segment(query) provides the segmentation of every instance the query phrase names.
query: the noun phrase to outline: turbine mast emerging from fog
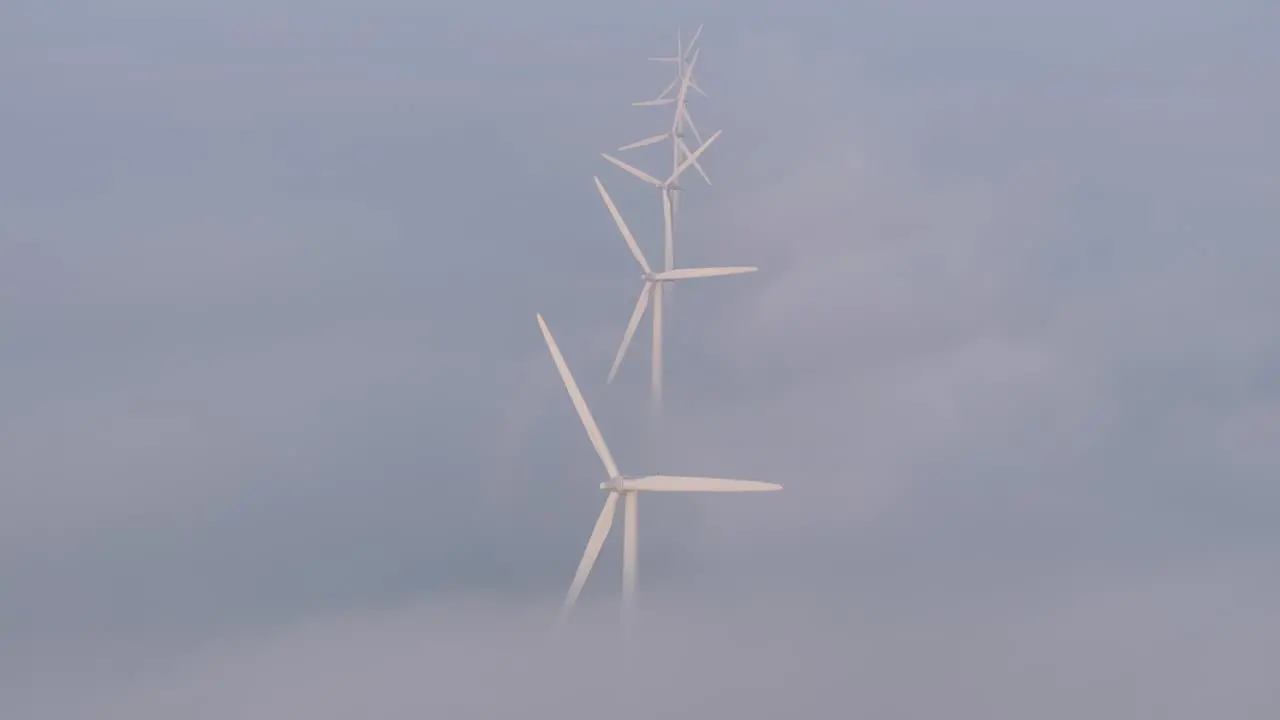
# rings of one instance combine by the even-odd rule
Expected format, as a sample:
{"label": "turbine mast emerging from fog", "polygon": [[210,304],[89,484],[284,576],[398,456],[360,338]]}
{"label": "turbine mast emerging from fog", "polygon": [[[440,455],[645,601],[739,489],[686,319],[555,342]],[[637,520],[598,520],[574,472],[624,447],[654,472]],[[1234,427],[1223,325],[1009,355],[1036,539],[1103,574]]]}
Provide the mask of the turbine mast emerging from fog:
{"label": "turbine mast emerging from fog", "polygon": [[550,354],[591,443],[603,465],[607,478],[599,487],[607,493],[603,508],[597,519],[563,605],[560,617],[562,623],[573,608],[611,529],[619,497],[624,501],[623,538],[623,584],[622,607],[624,626],[629,627],[633,620],[637,588],[638,534],[637,495],[641,492],[668,492],[737,493],[781,490],[781,485],[754,481],[707,477],[661,475],[629,476],[621,474],[599,429],[546,323],[539,313],[537,320]]}
{"label": "turbine mast emerging from fog", "polygon": [[[700,51],[693,47],[702,31],[701,25],[686,46],[677,32],[677,52],[675,56],[650,59],[676,65],[677,77],[655,99],[632,103],[639,106],[672,106],[672,118],[668,131],[620,147],[619,152],[649,146],[670,139],[672,150],[672,171],[666,180],[661,180],[633,166],[607,154],[602,154],[605,159],[634,176],[659,189],[663,212],[663,255],[662,272],[655,275],[644,264],[647,282],[609,376],[611,382],[651,293],[654,305],[654,341],[652,359],[651,401],[655,417],[661,413],[663,392],[662,323],[664,300],[669,301],[672,288],[666,280],[648,284],[650,276],[670,277],[671,273],[700,271],[677,271],[675,264],[675,243],[676,221],[681,193],[679,177],[692,166],[709,185],[711,180],[697,160],[719,135],[719,130],[703,143],[688,111],[689,90],[705,94],[694,80],[693,73]],[[598,179],[597,184],[625,236],[629,236]],[[697,150],[690,150],[685,134],[686,127],[691,131],[699,146]],[[737,269],[733,272],[716,274],[735,274],[746,270]],[[701,277],[706,275],[687,275],[686,277]]]}
{"label": "turbine mast emerging from fog", "polygon": [[[666,288],[673,282],[697,278],[735,275],[755,272],[758,268],[742,266],[671,269],[655,273],[650,266],[601,181],[596,177],[595,183],[604,202],[631,252],[640,266],[644,284],[606,382],[612,383],[637,328],[647,308],[649,297],[653,295],[652,368],[651,402],[655,415],[661,410],[662,380],[663,295]],[[663,214],[669,231],[670,212]],[[669,210],[669,204],[664,203],[664,209]],[[685,161],[686,167],[694,156]]]}
{"label": "turbine mast emerging from fog", "polygon": [[[660,417],[663,379],[663,299],[672,283],[691,279],[754,273],[758,268],[745,266],[676,269],[674,258],[674,219],[679,196],[678,178],[692,166],[710,183],[697,160],[721,134],[716,132],[704,142],[698,137],[698,149],[690,150],[683,136],[687,127],[697,136],[686,106],[690,89],[705,95],[692,78],[699,52],[693,46],[702,31],[701,26],[686,47],[677,33],[677,55],[653,60],[674,63],[678,77],[655,99],[634,104],[638,105],[674,105],[671,126],[666,133],[623,146],[622,151],[672,140],[672,172],[662,180],[606,154],[606,160],[659,190],[663,212],[663,264],[661,270],[653,269],[599,177],[593,178],[599,194],[627,246],[640,267],[643,286],[607,379],[612,382],[652,298],[653,308],[653,331],[651,400],[655,418]],[[623,504],[622,612],[624,628],[632,627],[637,589],[638,543],[638,497],[641,492],[666,492],[737,493],[781,490],[780,485],[755,481],[695,476],[655,475],[630,476],[621,474],[585,401],[545,321],[540,314],[536,317],[546,344],[576,412],[604,468],[607,479],[599,485],[607,495],[571,583],[560,614],[562,623],[573,609],[614,522],[619,499]]]}

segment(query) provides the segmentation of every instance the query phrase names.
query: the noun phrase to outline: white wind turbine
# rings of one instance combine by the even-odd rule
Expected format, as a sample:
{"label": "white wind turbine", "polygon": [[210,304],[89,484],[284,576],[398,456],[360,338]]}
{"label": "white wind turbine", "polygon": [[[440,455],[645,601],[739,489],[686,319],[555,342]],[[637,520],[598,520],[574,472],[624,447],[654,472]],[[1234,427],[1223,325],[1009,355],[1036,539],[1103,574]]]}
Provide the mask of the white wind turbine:
{"label": "white wind turbine", "polygon": [[623,557],[623,619],[628,625],[633,617],[637,584],[638,535],[637,520],[637,494],[643,492],[752,492],[781,490],[780,484],[721,478],[664,475],[628,476],[620,473],[583,397],[541,314],[536,317],[550,353],[578,415],[609,477],[599,485],[607,494],[604,506],[595,524],[563,605],[560,617],[562,622],[574,606],[612,526],[619,497],[624,498]]}
{"label": "white wind turbine", "polygon": [[[721,135],[722,131],[717,131],[702,144],[699,148],[675,166],[671,175],[665,180],[660,180],[608,154],[602,153],[602,157],[611,163],[660,190],[663,203],[664,225],[664,271],[674,270],[674,228],[673,224],[674,210],[680,188],[678,181],[680,175],[692,165],[696,164],[698,157]],[[659,139],[667,137],[663,134]]]}
{"label": "white wind turbine", "polygon": [[[638,106],[646,106],[674,104],[675,108],[668,132],[640,140],[620,147],[619,153],[671,139],[673,172],[686,158],[694,157],[693,166],[707,184],[711,185],[711,180],[686,143],[684,129],[687,125],[697,143],[702,146],[702,140],[688,111],[687,96],[691,88],[706,96],[693,79],[693,69],[700,51],[693,50],[693,46],[702,30],[701,24],[687,47],[681,47],[679,30],[677,34],[677,56],[670,58],[650,58],[656,60],[677,63],[677,77],[655,100],[632,103]],[[674,253],[675,217],[678,213],[680,204],[679,187],[664,188],[664,213],[671,215],[664,223],[664,270],[669,271],[674,268]],[[678,84],[678,90],[674,98],[667,96]],[[671,288],[668,288],[667,299],[671,299]],[[618,162],[606,155],[607,160]]]}
{"label": "white wind turbine", "polygon": [[[687,124],[697,144],[702,144],[702,140],[688,112],[687,99],[688,89],[696,87],[692,79],[692,71],[699,55],[696,50],[686,66],[682,63],[681,74],[668,91],[678,82],[679,88],[675,98],[660,97],[655,100],[633,103],[633,105],[665,105],[675,103],[675,108],[670,128],[667,132],[637,141],[618,148],[620,152],[656,144],[668,139],[672,139],[672,168],[678,167],[683,160],[692,154],[685,140],[684,128]],[[706,183],[711,184],[709,177],[703,168],[695,161],[693,165]],[[678,197],[673,197],[673,212],[678,212]]]}
{"label": "white wind turbine", "polygon": [[[687,46],[682,44],[680,30],[677,30],[677,52],[675,56],[667,57],[650,57],[651,61],[676,64],[676,77],[654,100],[632,103],[637,106],[669,104],[670,100],[668,96],[676,87],[684,75],[685,65],[688,61],[703,28],[700,24],[694,35],[689,42]],[[705,97],[709,97],[696,83],[691,81],[693,89]]]}
{"label": "white wind turbine", "polygon": [[[661,407],[663,377],[662,372],[663,304],[664,287],[675,281],[698,278],[735,275],[754,272],[759,268],[742,266],[671,269],[656,273],[652,270],[629,229],[598,177],[594,179],[602,198],[633,255],[641,267],[644,284],[607,380],[611,383],[648,305],[650,295],[653,295],[652,368],[651,401],[655,416]],[[669,231],[670,213],[666,217]]]}

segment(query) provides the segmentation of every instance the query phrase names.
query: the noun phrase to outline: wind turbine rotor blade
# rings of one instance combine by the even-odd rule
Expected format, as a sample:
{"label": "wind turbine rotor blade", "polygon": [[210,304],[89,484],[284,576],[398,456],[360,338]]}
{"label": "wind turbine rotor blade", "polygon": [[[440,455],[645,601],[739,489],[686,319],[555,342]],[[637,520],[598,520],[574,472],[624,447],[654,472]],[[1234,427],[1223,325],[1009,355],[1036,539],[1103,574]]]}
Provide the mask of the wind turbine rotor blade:
{"label": "wind turbine rotor blade", "polygon": [[618,148],[620,152],[647,146],[663,141],[670,137],[670,132],[643,139]]}
{"label": "wind turbine rotor blade", "polygon": [[598,177],[594,177],[596,185],[609,211],[632,253],[646,274],[650,273],[651,269],[628,227],[621,217],[611,198]]}
{"label": "wind turbine rotor blade", "polygon": [[722,134],[722,131],[717,131],[693,153],[686,158],[680,166],[676,168],[668,182],[673,182],[691,165],[695,162],[700,155]]}
{"label": "wind turbine rotor blade", "polygon": [[617,372],[638,326],[645,312],[653,286],[652,282],[646,281],[624,334],[622,341],[608,376],[607,383],[611,383]]}
{"label": "wind turbine rotor blade", "polygon": [[693,68],[696,63],[700,53],[700,49],[694,49],[692,55],[684,66],[683,76],[687,82],[692,79]]}
{"label": "wind turbine rotor blade", "polygon": [[679,280],[723,276],[737,275],[755,272],[759,269],[754,267],[734,266],[736,267],[689,268],[679,269],[659,273],[654,276],[654,280],[661,281]]}
{"label": "wind turbine rotor blade", "polygon": [[616,492],[610,492],[607,497],[603,508],[597,520],[575,574],[561,612],[562,622],[575,604],[589,574],[611,529],[615,515],[618,495]]}
{"label": "wind turbine rotor blade", "polygon": [[644,101],[633,102],[632,106],[642,107],[643,106],[659,106],[668,105],[675,102],[675,98],[664,98],[660,97],[656,99]]}
{"label": "wind turbine rotor blade", "polygon": [[[680,87],[675,100],[678,109],[685,104],[687,93],[691,79],[692,68],[698,57],[698,52],[695,51],[693,57],[688,64],[683,66],[680,71],[678,78],[680,82]],[[678,111],[675,120],[678,123],[679,117]]]}
{"label": "wind turbine rotor blade", "polygon": [[630,173],[636,177],[656,187],[662,187],[663,183],[650,175],[630,165],[607,154],[602,153],[602,157],[622,169]]}
{"label": "wind turbine rotor blade", "polygon": [[542,316],[538,314],[537,319],[553,359],[580,419],[610,478],[619,477],[619,471],[598,427],[571,373]]}
{"label": "wind turbine rotor blade", "polygon": [[[695,161],[692,166],[695,168],[708,185],[712,184],[708,176],[699,163]],[[687,155],[691,155],[691,152],[682,139],[680,139],[679,143],[683,151]]]}
{"label": "wind turbine rotor blade", "polygon": [[677,88],[679,81],[678,77],[672,81],[662,92],[658,94],[656,99],[664,99],[669,93]]}
{"label": "wind turbine rotor blade", "polygon": [[708,93],[698,86],[696,82],[690,79],[690,88],[694,90],[704,97],[710,98]]}
{"label": "wind turbine rotor blade", "polygon": [[[682,105],[680,109],[684,123],[687,124],[695,139],[700,144],[704,143],[690,115],[686,105]],[[685,153],[689,154],[687,147]]]}
{"label": "wind turbine rotor blade", "polygon": [[699,38],[704,26],[700,24],[688,44],[685,48],[684,52],[686,56],[693,47]]}
{"label": "wind turbine rotor blade", "polygon": [[677,104],[683,106],[692,77],[693,68],[698,58],[699,51],[695,50],[692,58],[684,67],[680,77],[680,89],[677,98]]}
{"label": "wind turbine rotor blade", "polygon": [[651,57],[647,59],[651,61],[662,62],[676,62],[681,58],[677,57]]}
{"label": "wind turbine rotor blade", "polygon": [[782,486],[777,484],[757,481],[707,477],[675,476],[657,475],[628,479],[623,482],[624,489],[628,491],[669,492],[706,492],[729,493],[774,491],[781,490]]}

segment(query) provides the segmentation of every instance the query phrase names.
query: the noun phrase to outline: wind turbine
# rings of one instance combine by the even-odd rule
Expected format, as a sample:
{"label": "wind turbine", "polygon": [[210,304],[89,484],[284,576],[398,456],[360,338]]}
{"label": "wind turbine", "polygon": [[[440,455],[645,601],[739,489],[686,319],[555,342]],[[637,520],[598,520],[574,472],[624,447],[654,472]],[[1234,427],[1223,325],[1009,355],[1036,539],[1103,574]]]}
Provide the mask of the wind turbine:
{"label": "wind turbine", "polygon": [[[655,273],[651,268],[604,186],[598,178],[593,178],[602,198],[633,255],[641,267],[644,284],[606,382],[611,383],[648,305],[650,295],[653,295],[652,368],[651,399],[653,412],[656,416],[661,408],[663,378],[662,373],[663,297],[665,286],[676,281],[697,278],[736,275],[754,272],[759,268],[742,266],[671,269]],[[670,217],[669,212],[666,217],[669,226]]]}
{"label": "wind turbine", "polygon": [[658,188],[662,194],[664,219],[664,271],[674,270],[674,249],[673,220],[675,199],[681,188],[677,183],[680,175],[697,161],[698,157],[721,135],[722,131],[716,131],[707,141],[675,167],[671,175],[665,180],[660,180],[610,155],[602,153],[602,157],[618,167],[638,178]]}
{"label": "wind turbine", "polygon": [[[674,103],[676,107],[669,132],[645,138],[618,148],[619,152],[645,147],[672,138],[673,169],[692,153],[685,141],[684,126],[688,125],[696,141],[701,144],[702,140],[688,112],[687,103],[687,91],[693,86],[692,75],[693,67],[697,60],[698,52],[694,52],[692,59],[682,69],[682,75],[676,80],[680,83],[678,92],[675,98],[661,98],[632,104],[637,105],[664,105]],[[701,165],[695,162],[694,166],[707,184],[711,184],[709,177]]]}
{"label": "wind turbine", "polygon": [[[690,55],[694,50],[694,46],[703,29],[703,25],[700,25],[686,47],[681,43],[681,31],[677,29],[677,52],[675,56],[667,57],[654,57],[648,58],[652,61],[667,63],[676,63],[676,78],[659,94],[655,100],[637,102],[632,104],[637,106],[669,104],[670,100],[667,96],[671,91],[675,89],[680,80],[684,76],[685,64],[689,62]],[[693,89],[705,97],[709,97],[695,82],[691,82]]]}
{"label": "wind turbine", "polygon": [[603,509],[597,519],[561,610],[560,621],[564,621],[574,606],[612,526],[619,497],[624,499],[623,556],[623,621],[629,627],[633,617],[637,584],[638,535],[637,518],[637,495],[641,492],[752,492],[781,490],[780,485],[755,481],[705,477],[656,475],[630,476],[621,474],[579,389],[542,316],[538,314],[537,319],[550,353],[578,415],[609,477],[599,487],[607,493]]}
{"label": "wind turbine", "polygon": [[[706,93],[693,81],[693,68],[696,63],[700,50],[692,50],[704,26],[700,25],[687,47],[682,45],[678,29],[677,36],[677,55],[670,58],[650,58],[654,60],[677,63],[677,77],[656,99],[632,103],[637,106],[676,105],[669,132],[654,136],[620,147],[619,152],[651,145],[668,139],[672,140],[672,163],[673,171],[688,157],[694,156],[693,165],[706,183],[711,184],[710,178],[698,162],[685,141],[684,129],[686,124],[699,145],[704,144],[688,111],[687,100],[688,91],[691,87],[706,97]],[[674,217],[678,212],[680,199],[678,193],[669,191],[670,199],[664,198],[664,210],[667,203],[671,204],[668,213],[672,218],[665,225],[668,229],[664,239],[664,270],[669,271],[674,268]],[[674,98],[667,96],[678,84],[679,90]]]}

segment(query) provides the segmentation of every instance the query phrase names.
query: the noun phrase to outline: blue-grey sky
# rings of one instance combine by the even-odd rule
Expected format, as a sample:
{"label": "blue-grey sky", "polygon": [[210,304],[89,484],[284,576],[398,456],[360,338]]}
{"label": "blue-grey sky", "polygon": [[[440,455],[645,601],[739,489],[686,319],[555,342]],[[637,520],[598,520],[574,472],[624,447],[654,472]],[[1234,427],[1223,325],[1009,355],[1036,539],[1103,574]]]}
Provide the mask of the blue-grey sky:
{"label": "blue-grey sky", "polygon": [[[1267,668],[1280,663],[1280,322],[1280,140],[1280,12],[1268,2],[872,3],[533,3],[67,2],[17,2],[0,21],[0,715],[7,719],[305,716],[600,717],[603,701],[624,717],[775,718],[779,713],[908,717],[1269,717],[1280,708]],[[645,417],[647,328],[612,386],[603,381],[641,280],[590,179],[600,175],[651,257],[659,256],[657,196],[598,155],[664,129],[664,110],[628,107],[665,87],[670,67],[644,62],[705,21],[693,114],[702,132],[725,131],[703,161],[715,184],[687,181],[678,251],[681,264],[757,264],[757,275],[682,285],[669,311],[667,426],[658,453]],[[731,475],[785,483],[784,493],[744,498],[647,498],[641,517],[645,624],[632,695],[622,689],[611,627],[619,581],[615,538],[595,572],[576,629],[551,645],[536,631],[552,617],[598,510],[600,470],[537,332],[534,312],[544,313],[625,471]],[[654,148],[634,161],[657,174],[667,157]]]}

